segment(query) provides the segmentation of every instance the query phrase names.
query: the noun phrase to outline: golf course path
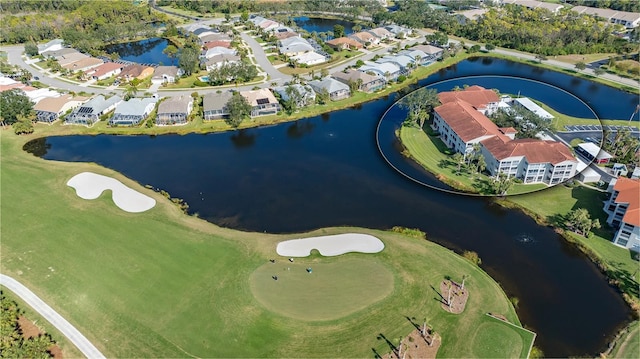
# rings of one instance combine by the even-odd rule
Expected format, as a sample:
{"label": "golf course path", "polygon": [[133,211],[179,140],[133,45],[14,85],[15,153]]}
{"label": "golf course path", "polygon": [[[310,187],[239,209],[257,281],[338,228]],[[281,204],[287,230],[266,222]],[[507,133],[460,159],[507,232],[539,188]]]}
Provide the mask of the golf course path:
{"label": "golf course path", "polygon": [[18,296],[52,324],[72,342],[86,357],[91,359],[98,358],[106,358],[94,345],[71,324],[30,290],[18,281],[4,274],[0,274],[0,284],[10,290]]}

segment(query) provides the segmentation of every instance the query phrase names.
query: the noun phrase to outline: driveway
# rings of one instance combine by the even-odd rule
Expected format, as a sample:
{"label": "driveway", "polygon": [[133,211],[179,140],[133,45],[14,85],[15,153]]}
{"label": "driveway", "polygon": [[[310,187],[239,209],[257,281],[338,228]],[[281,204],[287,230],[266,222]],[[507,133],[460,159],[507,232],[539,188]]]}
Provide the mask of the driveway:
{"label": "driveway", "polygon": [[71,324],[30,290],[19,282],[12,278],[4,274],[0,274],[0,284],[11,291],[23,300],[48,321],[65,336],[88,358],[106,358],[94,345]]}

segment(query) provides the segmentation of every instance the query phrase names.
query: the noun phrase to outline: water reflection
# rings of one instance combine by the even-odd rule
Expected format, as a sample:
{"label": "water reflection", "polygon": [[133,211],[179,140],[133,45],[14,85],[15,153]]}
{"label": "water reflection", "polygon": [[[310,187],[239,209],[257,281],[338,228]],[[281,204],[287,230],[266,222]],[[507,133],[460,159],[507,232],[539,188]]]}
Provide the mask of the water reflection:
{"label": "water reflection", "polygon": [[249,148],[255,145],[257,135],[256,135],[255,131],[244,129],[242,129],[235,132],[229,137],[235,148],[240,149],[244,149]]}

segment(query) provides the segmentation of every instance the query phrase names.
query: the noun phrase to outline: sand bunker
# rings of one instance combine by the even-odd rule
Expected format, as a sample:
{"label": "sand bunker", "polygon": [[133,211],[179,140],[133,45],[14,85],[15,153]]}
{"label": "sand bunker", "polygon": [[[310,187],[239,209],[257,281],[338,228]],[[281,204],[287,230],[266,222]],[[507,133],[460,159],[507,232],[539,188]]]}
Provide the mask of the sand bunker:
{"label": "sand bunker", "polygon": [[316,249],[324,256],[335,256],[351,252],[372,253],[381,252],[384,248],[384,243],[379,239],[371,235],[352,233],[326,236],[289,240],[278,243],[276,251],[280,256],[295,257],[305,257],[310,255],[312,249]]}
{"label": "sand bunker", "polygon": [[113,178],[89,172],[83,172],[71,178],[67,183],[67,185],[74,188],[78,196],[84,199],[96,199],[106,190],[111,190],[114,203],[120,208],[126,212],[137,213],[146,211],[154,207],[156,203],[154,199],[128,187],[119,181]]}

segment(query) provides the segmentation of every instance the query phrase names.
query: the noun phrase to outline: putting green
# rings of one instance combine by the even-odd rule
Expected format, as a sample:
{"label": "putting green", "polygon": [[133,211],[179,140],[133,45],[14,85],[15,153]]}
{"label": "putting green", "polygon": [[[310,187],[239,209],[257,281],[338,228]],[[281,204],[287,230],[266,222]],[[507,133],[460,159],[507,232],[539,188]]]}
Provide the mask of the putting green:
{"label": "putting green", "polygon": [[475,357],[482,358],[515,358],[522,357],[523,340],[515,329],[506,324],[494,322],[483,322],[476,330],[472,344],[472,350]]}
{"label": "putting green", "polygon": [[[392,292],[394,283],[393,274],[383,265],[374,259],[357,258],[348,256],[337,258],[309,260],[296,259],[295,264],[284,260],[274,263],[267,263],[255,270],[250,277],[251,290],[257,300],[270,311],[299,320],[318,321],[339,319],[364,308],[383,299]],[[312,267],[312,274],[306,271],[307,267]],[[272,276],[278,276],[276,281]]]}

